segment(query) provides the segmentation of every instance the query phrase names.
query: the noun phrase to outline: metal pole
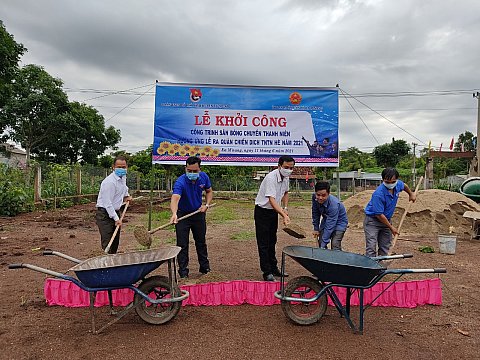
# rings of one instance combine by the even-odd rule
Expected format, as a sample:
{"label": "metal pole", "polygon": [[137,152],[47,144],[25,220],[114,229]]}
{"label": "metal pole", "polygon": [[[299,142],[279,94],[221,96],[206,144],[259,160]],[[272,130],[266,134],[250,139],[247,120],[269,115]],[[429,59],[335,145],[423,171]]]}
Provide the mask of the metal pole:
{"label": "metal pole", "polygon": [[150,185],[150,202],[149,207],[148,226],[148,230],[151,230],[152,226],[152,221],[153,201],[153,192],[155,176],[154,170],[155,168],[155,164],[152,164],[151,168]]}
{"label": "metal pole", "polygon": [[480,157],[480,148],[479,144],[480,136],[480,93],[477,92],[472,95],[477,98],[477,108],[478,106],[477,115],[477,135],[476,148],[477,168],[477,176],[480,176],[480,166],[478,165],[480,162],[479,163]]}
{"label": "metal pole", "polygon": [[341,193],[340,184],[341,186],[340,178],[340,174],[338,170],[338,167],[336,172],[337,188],[337,196],[340,201],[341,199]]}
{"label": "metal pole", "polygon": [[416,186],[416,149],[415,151],[417,143],[412,143],[413,147],[413,188],[417,187]]}

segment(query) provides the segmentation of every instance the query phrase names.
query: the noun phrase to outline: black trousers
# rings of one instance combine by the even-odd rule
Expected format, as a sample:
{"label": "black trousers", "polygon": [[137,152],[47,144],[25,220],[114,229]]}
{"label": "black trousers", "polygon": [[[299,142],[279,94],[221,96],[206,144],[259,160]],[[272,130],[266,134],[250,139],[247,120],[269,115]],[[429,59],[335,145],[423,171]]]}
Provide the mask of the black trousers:
{"label": "black trousers", "polygon": [[278,269],[276,256],[275,253],[275,248],[277,241],[278,217],[278,213],[272,209],[266,209],[256,205],[254,211],[255,230],[261,270],[265,274],[271,274]]}
{"label": "black trousers", "polygon": [[[210,269],[206,241],[206,220],[205,213],[201,212],[181,221],[176,224],[176,230],[177,246],[182,247],[177,257],[179,275],[183,277],[189,275],[189,235],[191,230],[195,244],[200,271]],[[178,218],[179,218],[188,214],[187,212],[183,212],[179,210],[177,213]]]}
{"label": "black trousers", "polygon": [[[105,208],[98,207],[96,211],[95,217],[96,221],[101,237],[101,246],[104,251],[107,246],[116,228],[115,221],[109,217],[108,213]],[[109,250],[109,254],[114,254],[117,252],[119,244],[121,227],[115,237]],[[117,213],[120,217],[120,209]]]}

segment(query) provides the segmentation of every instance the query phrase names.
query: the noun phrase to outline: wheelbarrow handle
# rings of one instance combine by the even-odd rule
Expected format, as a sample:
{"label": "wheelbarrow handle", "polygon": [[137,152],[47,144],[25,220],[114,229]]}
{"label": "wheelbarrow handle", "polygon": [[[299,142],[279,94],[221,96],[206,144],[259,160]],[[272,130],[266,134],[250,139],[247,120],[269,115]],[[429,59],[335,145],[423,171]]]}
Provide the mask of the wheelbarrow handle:
{"label": "wheelbarrow handle", "polygon": [[384,275],[391,274],[401,274],[422,273],[447,273],[447,269],[445,268],[433,268],[429,269],[389,269],[385,270],[382,274],[382,278]]}
{"label": "wheelbarrow handle", "polygon": [[66,280],[73,281],[73,282],[77,281],[76,283],[78,286],[78,281],[74,278],[70,276],[54,271],[34,265],[26,263],[18,263],[14,264],[11,264],[7,267],[10,269],[14,269],[25,268],[35,271],[50,275],[54,277],[59,278]]}
{"label": "wheelbarrow handle", "polygon": [[78,264],[82,262],[82,260],[77,259],[68,255],[64,254],[60,252],[54,251],[49,249],[45,249],[47,250],[43,251],[43,255],[54,255],[60,257]]}
{"label": "wheelbarrow handle", "polygon": [[399,254],[397,255],[391,255],[372,257],[371,259],[378,261],[386,260],[401,259],[408,258],[412,258],[413,256],[413,254]]}
{"label": "wheelbarrow handle", "polygon": [[17,269],[22,268],[25,266],[21,263],[17,263],[13,264],[9,264],[8,267],[10,269]]}

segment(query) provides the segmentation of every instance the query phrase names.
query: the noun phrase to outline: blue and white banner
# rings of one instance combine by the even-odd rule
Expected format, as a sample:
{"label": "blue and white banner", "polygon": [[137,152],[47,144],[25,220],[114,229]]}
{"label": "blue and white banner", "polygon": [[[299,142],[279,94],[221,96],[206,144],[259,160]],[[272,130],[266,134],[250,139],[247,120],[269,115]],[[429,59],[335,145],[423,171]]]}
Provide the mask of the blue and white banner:
{"label": "blue and white banner", "polygon": [[156,87],[154,128],[154,141],[152,162],[163,164],[185,164],[185,160],[190,156],[200,156],[203,165],[277,166],[280,155],[291,155],[295,160],[297,166],[338,166],[338,92],[336,88],[299,88],[215,85],[158,83]]}

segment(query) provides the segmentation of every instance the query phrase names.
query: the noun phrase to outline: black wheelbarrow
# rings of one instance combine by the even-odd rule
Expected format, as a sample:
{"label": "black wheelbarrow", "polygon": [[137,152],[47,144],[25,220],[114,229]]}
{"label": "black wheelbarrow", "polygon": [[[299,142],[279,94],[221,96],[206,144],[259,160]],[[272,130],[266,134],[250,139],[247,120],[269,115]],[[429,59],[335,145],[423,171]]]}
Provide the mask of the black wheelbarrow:
{"label": "black wheelbarrow", "polygon": [[[26,268],[53,276],[74,283],[82,289],[90,293],[90,306],[92,326],[92,332],[98,334],[106,328],[124,317],[130,310],[134,309],[140,318],[148,323],[157,325],[166,323],[174,318],[179,312],[182,301],[189,296],[188,292],[179,288],[176,279],[175,259],[181,248],[176,245],[157,249],[118,254],[98,256],[83,261],[62,253],[50,250],[44,251],[43,255],[55,255],[78,264],[67,270],[75,273],[75,277],[26,263],[8,265],[10,269]],[[95,323],[95,313],[94,308],[95,296],[98,291],[107,291],[109,299],[111,313],[113,314],[112,290],[126,288],[134,290],[134,300],[128,305],[110,322],[97,330]],[[168,277],[158,275],[147,277],[146,276],[166,261],[168,265]]]}
{"label": "black wheelbarrow", "polygon": [[[363,333],[364,319],[364,311],[387,290],[405,274],[416,273],[446,273],[446,269],[442,268],[428,269],[388,269],[382,265],[380,261],[412,257],[414,255],[402,255],[382,256],[371,258],[358,254],[341,251],[335,251],[303,246],[288,246],[283,249],[282,255],[281,274],[285,272],[286,254],[311,273],[314,277],[304,276],[291,279],[285,287],[283,276],[281,280],[281,289],[274,294],[276,298],[280,299],[283,312],[293,323],[301,325],[310,325],[316,323],[325,314],[327,305],[327,296],[331,299],[340,315],[344,317],[352,330],[358,333]],[[398,275],[389,285],[368,304],[364,306],[364,290],[372,287],[388,274]],[[354,291],[359,291],[359,314],[358,327],[353,321],[350,315],[351,296]],[[342,287],[347,289],[345,305],[343,306],[333,287]]]}

